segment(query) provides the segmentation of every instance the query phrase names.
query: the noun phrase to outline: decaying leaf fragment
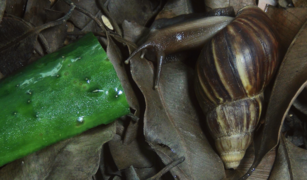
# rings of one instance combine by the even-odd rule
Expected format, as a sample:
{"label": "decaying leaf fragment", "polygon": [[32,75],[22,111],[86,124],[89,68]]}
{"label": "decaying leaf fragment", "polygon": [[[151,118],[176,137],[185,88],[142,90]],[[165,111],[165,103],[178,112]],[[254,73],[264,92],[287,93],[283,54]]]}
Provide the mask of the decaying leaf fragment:
{"label": "decaying leaf fragment", "polygon": [[0,179],[7,180],[15,179],[13,180],[36,179],[42,180],[53,179],[73,179],[78,180],[91,179],[98,169],[100,157],[100,152],[103,144],[111,140],[115,133],[116,127],[114,122],[113,124],[99,126],[83,133],[77,136],[60,142],[15,161],[4,166],[0,171]]}
{"label": "decaying leaf fragment", "polygon": [[302,180],[306,179],[307,173],[307,150],[297,147],[288,140],[286,139],[284,135],[282,135],[280,141],[279,147],[278,148],[277,155],[273,170],[272,171],[269,180],[281,180],[279,179],[288,180]]}

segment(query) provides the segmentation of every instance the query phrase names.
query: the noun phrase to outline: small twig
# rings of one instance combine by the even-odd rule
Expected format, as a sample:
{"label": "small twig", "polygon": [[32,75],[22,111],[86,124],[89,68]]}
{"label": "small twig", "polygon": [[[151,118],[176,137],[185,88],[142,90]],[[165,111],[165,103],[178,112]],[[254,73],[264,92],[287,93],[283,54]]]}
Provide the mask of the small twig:
{"label": "small twig", "polygon": [[146,179],[149,180],[157,180],[161,178],[162,176],[163,175],[172,169],[172,168],[177,166],[183,162],[184,162],[185,158],[186,157],[182,157],[178,159],[169,164],[160,171],[155,175],[153,177]]}
{"label": "small twig", "polygon": [[[87,21],[87,24],[83,27],[82,27],[81,31],[85,31],[83,30],[86,29],[90,24],[91,26],[91,24],[93,20],[92,18],[88,23]],[[100,17],[99,16],[100,12],[102,14],[100,10],[93,16],[97,18],[98,19],[100,19],[96,17]],[[96,23],[95,21],[94,23]]]}
{"label": "small twig", "polygon": [[110,32],[110,36],[111,36],[118,41],[123,43],[127,45],[128,46],[133,47],[135,50],[137,47],[138,46],[134,43],[125,39],[117,34],[111,33]]}
{"label": "small twig", "polygon": [[[86,15],[95,21],[101,29],[105,32],[106,32],[106,29],[101,21],[85,9],[84,9],[81,7],[76,5],[76,10],[77,10],[82,13]],[[70,4],[72,3],[71,0],[63,0],[65,3]]]}
{"label": "small twig", "polygon": [[[45,49],[47,53],[47,54],[51,53],[49,45],[46,39],[42,34],[38,34],[38,37]],[[29,27],[31,28],[35,28],[32,24],[19,17],[9,14],[6,14],[6,17],[11,17],[19,20],[24,23]],[[44,55],[42,54],[38,53],[42,56]]]}

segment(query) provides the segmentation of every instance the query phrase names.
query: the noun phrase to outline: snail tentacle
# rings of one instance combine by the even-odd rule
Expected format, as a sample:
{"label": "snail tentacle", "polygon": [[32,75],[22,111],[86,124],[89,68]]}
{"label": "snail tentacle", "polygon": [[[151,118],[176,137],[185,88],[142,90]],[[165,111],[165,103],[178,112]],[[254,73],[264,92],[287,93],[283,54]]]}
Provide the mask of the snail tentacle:
{"label": "snail tentacle", "polygon": [[[128,58],[125,62],[125,64],[129,64],[131,58],[132,58],[137,54],[143,50],[144,50],[150,47],[154,47],[154,45],[150,44],[145,44],[141,46],[134,51]],[[140,56],[145,56],[143,54]]]}

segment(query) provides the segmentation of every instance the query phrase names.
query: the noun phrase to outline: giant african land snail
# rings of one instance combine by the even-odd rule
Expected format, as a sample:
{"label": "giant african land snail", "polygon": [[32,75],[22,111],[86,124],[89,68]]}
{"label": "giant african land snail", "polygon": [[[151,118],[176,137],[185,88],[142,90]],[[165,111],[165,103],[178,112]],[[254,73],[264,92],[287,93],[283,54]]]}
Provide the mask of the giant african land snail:
{"label": "giant african land snail", "polygon": [[200,54],[196,67],[197,73],[195,84],[195,89],[199,103],[206,114],[206,120],[209,128],[215,140],[216,147],[227,169],[232,168],[236,169],[244,155],[246,150],[252,141],[253,133],[259,120],[262,111],[263,93],[264,88],[269,82],[276,71],[280,58],[280,45],[271,21],[262,10],[256,7],[245,7],[239,11],[237,17],[231,23],[218,33],[209,41]]}
{"label": "giant african land snail", "polygon": [[152,29],[148,35],[148,37],[144,43],[140,47],[134,51],[126,61],[126,64],[133,57],[140,52],[146,49],[151,48],[155,51],[157,59],[157,68],[155,78],[155,88],[159,87],[158,86],[162,65],[166,55],[172,54],[173,53],[191,49],[200,48],[219,31],[229,24],[234,18],[225,16],[212,16],[214,17],[209,17],[194,19],[190,21],[179,23],[160,29]]}

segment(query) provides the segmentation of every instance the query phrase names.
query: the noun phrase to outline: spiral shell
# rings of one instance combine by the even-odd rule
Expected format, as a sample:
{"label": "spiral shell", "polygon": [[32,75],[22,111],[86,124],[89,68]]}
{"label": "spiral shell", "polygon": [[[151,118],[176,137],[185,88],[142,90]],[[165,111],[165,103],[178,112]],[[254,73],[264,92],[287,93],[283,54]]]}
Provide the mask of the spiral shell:
{"label": "spiral shell", "polygon": [[206,120],[209,128],[215,140],[216,147],[227,169],[236,168],[239,164],[252,140],[253,134],[259,120],[262,111],[263,91],[272,78],[278,66],[280,57],[280,46],[278,39],[271,21],[263,11],[256,7],[245,7],[239,11],[237,17],[227,26],[212,38],[203,49],[199,57],[196,68],[197,72],[195,87],[197,97],[202,108],[206,115]]}

